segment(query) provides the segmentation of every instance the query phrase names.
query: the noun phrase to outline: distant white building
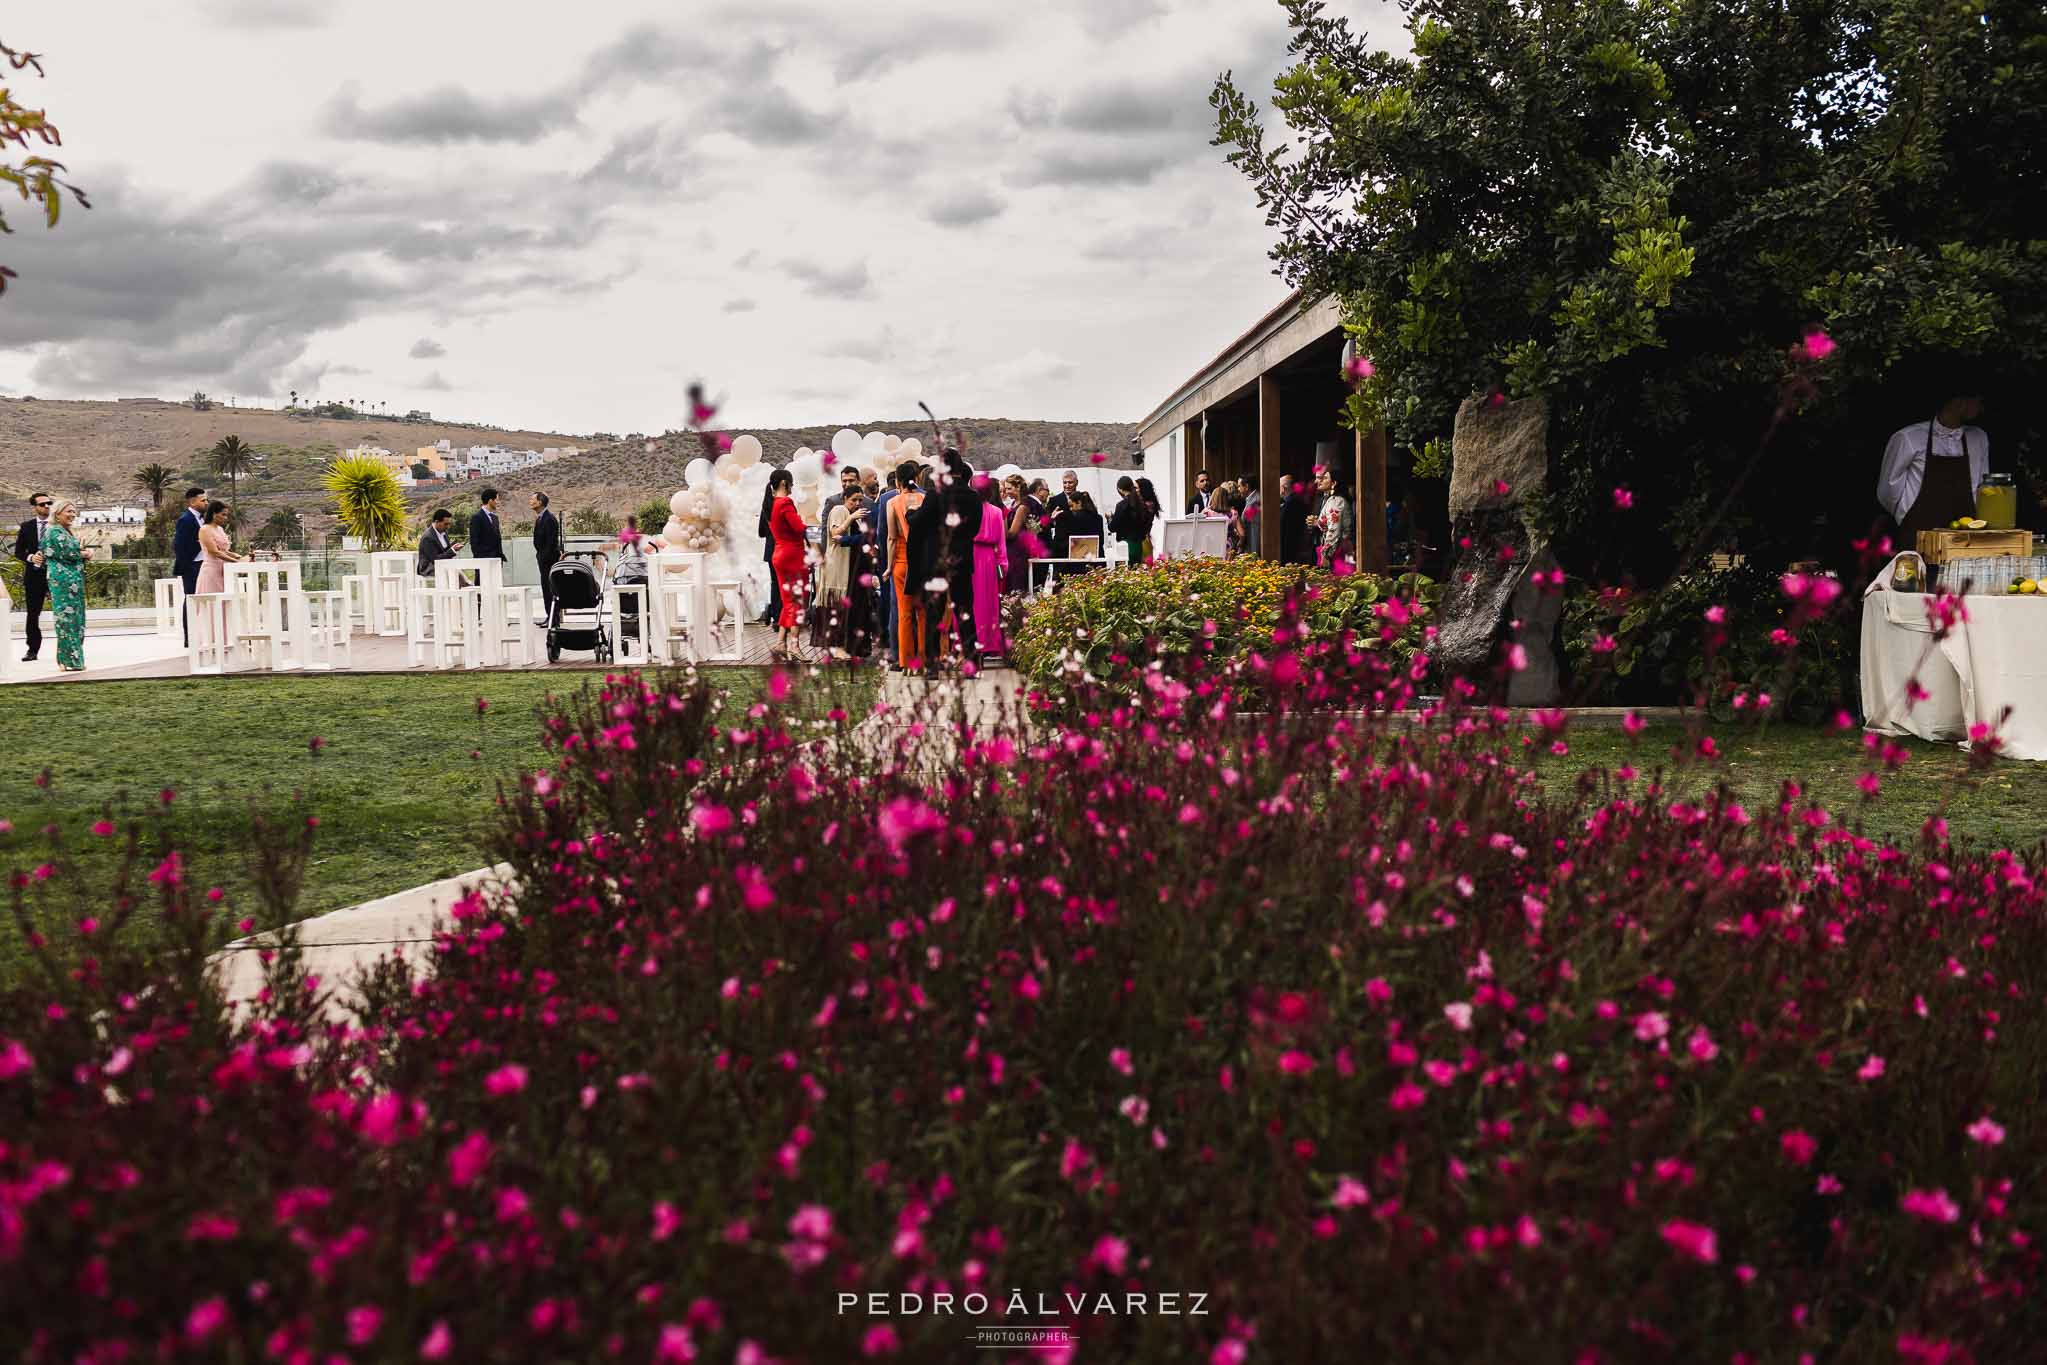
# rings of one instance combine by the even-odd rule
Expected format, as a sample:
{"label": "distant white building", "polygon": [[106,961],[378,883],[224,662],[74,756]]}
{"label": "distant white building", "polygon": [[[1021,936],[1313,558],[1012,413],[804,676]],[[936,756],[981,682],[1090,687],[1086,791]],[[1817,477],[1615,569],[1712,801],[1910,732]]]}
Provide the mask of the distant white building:
{"label": "distant white building", "polygon": [[141,526],[146,522],[148,510],[138,506],[110,506],[81,510],[78,519],[84,525],[123,526]]}
{"label": "distant white building", "polygon": [[499,445],[471,446],[466,453],[465,466],[478,475],[494,476],[513,473],[536,467],[545,461],[541,452],[512,449]]}

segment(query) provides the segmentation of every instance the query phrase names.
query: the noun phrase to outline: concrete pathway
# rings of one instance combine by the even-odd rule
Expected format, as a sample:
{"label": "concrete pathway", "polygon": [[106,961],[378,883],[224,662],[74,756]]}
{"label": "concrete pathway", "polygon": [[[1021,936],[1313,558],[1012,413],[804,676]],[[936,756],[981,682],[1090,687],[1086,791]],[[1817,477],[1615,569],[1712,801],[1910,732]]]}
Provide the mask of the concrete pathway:
{"label": "concrete pathway", "polygon": [[[510,867],[501,865],[445,878],[355,906],[302,921],[296,928],[307,966],[333,994],[332,1009],[347,1012],[354,978],[367,966],[395,953],[417,966],[428,960],[435,931],[447,923],[449,908],[476,886],[505,886]],[[275,942],[272,935],[258,935],[231,943],[213,958],[226,996],[234,1004],[252,1001],[264,987],[261,951]]]}

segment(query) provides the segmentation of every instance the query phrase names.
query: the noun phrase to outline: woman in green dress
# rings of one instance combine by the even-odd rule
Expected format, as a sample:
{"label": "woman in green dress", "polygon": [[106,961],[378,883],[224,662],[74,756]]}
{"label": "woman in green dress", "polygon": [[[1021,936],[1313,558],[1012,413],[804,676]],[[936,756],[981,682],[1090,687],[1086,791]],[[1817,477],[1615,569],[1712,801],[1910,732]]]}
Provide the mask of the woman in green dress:
{"label": "woman in green dress", "polygon": [[61,671],[82,671],[85,622],[84,566],[93,552],[81,546],[72,530],[78,507],[67,499],[58,504],[41,548],[41,558],[48,571],[50,596],[57,642],[57,661]]}

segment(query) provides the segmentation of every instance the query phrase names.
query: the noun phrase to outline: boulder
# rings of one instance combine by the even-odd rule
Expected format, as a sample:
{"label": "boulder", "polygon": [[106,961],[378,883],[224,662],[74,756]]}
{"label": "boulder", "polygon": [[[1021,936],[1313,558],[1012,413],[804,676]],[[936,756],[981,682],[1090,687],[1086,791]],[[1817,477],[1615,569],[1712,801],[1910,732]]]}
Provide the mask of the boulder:
{"label": "boulder", "polygon": [[1525,506],[1547,487],[1546,406],[1540,399],[1498,405],[1475,399],[1462,404],[1454,427],[1450,505],[1455,552],[1438,611],[1438,631],[1430,653],[1447,673],[1483,678],[1497,665],[1503,643],[1520,644],[1527,666],[1509,676],[1506,701],[1511,705],[1542,706],[1557,700],[1560,670],[1554,639],[1562,608],[1562,593],[1546,582],[1559,564],[1526,520]]}
{"label": "boulder", "polygon": [[[1459,408],[1453,430],[1453,453],[1448,508],[1453,521],[1466,513],[1485,506],[1515,506],[1545,490],[1547,485],[1547,406],[1540,398],[1494,405],[1491,399],[1467,399]],[[1504,496],[1497,491],[1502,483],[1508,488]]]}

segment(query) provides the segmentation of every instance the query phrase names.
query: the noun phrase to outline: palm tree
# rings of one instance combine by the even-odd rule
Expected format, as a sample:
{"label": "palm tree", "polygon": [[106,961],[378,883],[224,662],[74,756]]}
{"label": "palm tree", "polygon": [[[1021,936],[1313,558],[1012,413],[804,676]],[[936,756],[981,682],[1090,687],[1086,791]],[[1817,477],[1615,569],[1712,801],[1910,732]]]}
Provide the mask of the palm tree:
{"label": "palm tree", "polygon": [[152,497],[152,508],[161,508],[165,493],[176,483],[176,473],[159,463],[150,463],[137,469],[133,476],[133,483]]}
{"label": "palm tree", "polygon": [[229,478],[231,487],[230,501],[238,513],[236,495],[239,476],[252,468],[254,454],[238,435],[229,435],[222,438],[210,451],[211,467],[216,474]]}
{"label": "palm tree", "polygon": [[298,403],[298,391],[293,388],[290,392],[292,410],[296,410]]}

